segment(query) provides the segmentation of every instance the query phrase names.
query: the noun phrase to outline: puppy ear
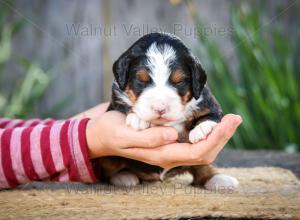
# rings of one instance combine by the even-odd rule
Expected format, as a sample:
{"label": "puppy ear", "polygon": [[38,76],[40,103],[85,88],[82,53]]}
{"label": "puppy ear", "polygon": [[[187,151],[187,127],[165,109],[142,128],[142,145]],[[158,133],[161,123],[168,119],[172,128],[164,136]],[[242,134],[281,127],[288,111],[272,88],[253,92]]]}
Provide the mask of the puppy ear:
{"label": "puppy ear", "polygon": [[197,57],[191,56],[190,55],[189,64],[192,77],[192,88],[193,96],[196,100],[199,98],[202,91],[205,85],[207,78],[206,74],[200,63],[200,62]]}
{"label": "puppy ear", "polygon": [[113,65],[113,70],[114,76],[121,90],[124,90],[128,80],[128,73],[130,61],[131,60],[130,55],[128,51],[127,51],[119,57],[118,60],[115,61]]}

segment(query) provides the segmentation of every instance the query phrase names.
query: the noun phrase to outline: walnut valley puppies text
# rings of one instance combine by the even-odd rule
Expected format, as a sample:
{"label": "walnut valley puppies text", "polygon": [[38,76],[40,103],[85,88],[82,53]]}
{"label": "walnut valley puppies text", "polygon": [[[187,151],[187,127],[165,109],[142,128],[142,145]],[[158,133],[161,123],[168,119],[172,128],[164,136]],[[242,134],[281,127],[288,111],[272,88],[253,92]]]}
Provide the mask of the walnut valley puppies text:
{"label": "walnut valley puppies text", "polygon": [[216,24],[212,24],[208,26],[204,27],[196,26],[189,26],[178,23],[168,26],[155,26],[148,24],[123,24],[115,25],[117,24],[107,26],[103,25],[95,24],[89,24],[74,23],[65,25],[66,31],[67,36],[72,37],[115,37],[119,36],[136,37],[140,37],[147,34],[151,33],[160,32],[167,32],[172,33],[175,35],[180,35],[188,37],[197,38],[201,36],[207,37],[214,36],[219,36],[219,37],[232,35],[233,29],[229,26],[219,26]]}

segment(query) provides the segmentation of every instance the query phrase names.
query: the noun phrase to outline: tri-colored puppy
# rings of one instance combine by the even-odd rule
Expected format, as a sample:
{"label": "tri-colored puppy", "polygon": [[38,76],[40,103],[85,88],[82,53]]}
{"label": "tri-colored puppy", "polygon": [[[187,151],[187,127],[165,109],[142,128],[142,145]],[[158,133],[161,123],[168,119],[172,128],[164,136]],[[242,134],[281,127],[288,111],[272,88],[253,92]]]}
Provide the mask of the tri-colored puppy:
{"label": "tri-colored puppy", "polygon": [[[198,60],[177,36],[165,33],[152,33],[142,37],[120,56],[113,66],[113,71],[115,78],[112,88],[112,99],[108,110],[116,110],[127,114],[126,124],[137,130],[146,129],[151,126],[160,125],[171,126],[177,129],[179,133],[179,142],[188,142],[195,143],[205,138],[212,130],[215,125],[219,122],[223,115],[220,107],[213,95],[210,92],[206,84],[206,74]],[[104,157],[100,159],[102,181],[107,179],[112,185],[123,186],[132,186],[137,184],[141,181],[151,181],[162,180],[168,177],[184,172],[189,172],[194,176],[193,184],[213,190],[217,187],[225,187],[236,188],[239,182],[233,177],[221,174],[211,165],[203,165],[184,167],[178,167],[168,170],[141,162],[120,157]]]}

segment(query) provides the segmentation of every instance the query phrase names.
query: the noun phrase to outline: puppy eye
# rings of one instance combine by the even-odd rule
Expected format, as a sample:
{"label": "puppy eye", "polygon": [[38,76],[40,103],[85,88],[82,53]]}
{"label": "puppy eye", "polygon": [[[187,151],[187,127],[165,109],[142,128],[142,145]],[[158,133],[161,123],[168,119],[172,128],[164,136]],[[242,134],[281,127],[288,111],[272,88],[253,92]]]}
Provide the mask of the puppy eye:
{"label": "puppy eye", "polygon": [[142,82],[146,83],[150,81],[150,77],[147,71],[145,70],[139,70],[136,74],[138,80]]}
{"label": "puppy eye", "polygon": [[170,81],[175,84],[181,84],[184,80],[185,76],[183,72],[181,70],[177,70],[173,72],[170,77]]}

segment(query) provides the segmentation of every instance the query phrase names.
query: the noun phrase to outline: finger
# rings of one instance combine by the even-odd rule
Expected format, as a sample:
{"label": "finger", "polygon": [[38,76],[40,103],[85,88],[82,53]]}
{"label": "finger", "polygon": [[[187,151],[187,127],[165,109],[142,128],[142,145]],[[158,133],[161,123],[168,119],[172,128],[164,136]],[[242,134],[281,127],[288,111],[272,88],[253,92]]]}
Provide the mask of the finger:
{"label": "finger", "polygon": [[128,138],[124,139],[127,141],[126,146],[128,147],[132,147],[151,148],[156,147],[167,144],[172,143],[176,141],[178,137],[178,133],[177,132],[174,128],[168,127],[152,127],[154,128],[150,128],[140,131],[135,131],[134,129],[128,128],[123,131],[125,131],[124,135]]}
{"label": "finger", "polygon": [[206,140],[198,142],[195,146],[196,147],[201,147],[202,151],[203,149],[205,154],[206,153],[218,154],[229,140],[234,134],[238,126],[242,123],[242,119],[241,116],[232,114],[228,114],[223,117],[223,118],[220,123],[216,126]]}
{"label": "finger", "polygon": [[234,133],[237,127],[242,121],[241,117],[230,114],[231,115],[226,115],[222,121],[214,130],[210,135],[210,137],[206,140],[201,141],[196,144],[181,143],[177,143],[165,145],[155,148],[136,148],[124,149],[123,154],[132,159],[141,160],[147,163],[155,165],[159,165],[166,168],[178,166],[183,165],[195,165],[204,164],[205,159],[211,154],[217,155],[219,152]]}
{"label": "finger", "polygon": [[[149,164],[156,165],[166,168],[168,168],[185,165],[185,166],[194,165],[204,164],[205,158],[209,153],[216,154],[221,150],[224,145],[234,133],[237,127],[241,122],[241,117],[230,114],[225,116],[221,123],[216,127],[210,135],[207,140],[200,141],[196,144],[180,143],[176,143],[165,145],[159,147],[153,148],[145,148],[135,147],[131,148],[121,149],[120,154],[125,157],[136,160],[142,161]],[[136,142],[139,144],[144,144],[140,142],[140,143]]]}
{"label": "finger", "polygon": [[190,165],[198,165],[204,163],[204,164],[211,163],[208,161],[213,161],[228,141],[232,136],[236,130],[238,126],[242,121],[241,117],[233,114],[225,115],[221,122],[215,127],[210,135],[206,139],[199,142],[195,144],[189,145],[189,151],[187,151],[185,155],[190,158],[188,162],[187,160],[183,163],[187,163]]}
{"label": "finger", "polygon": [[232,114],[228,114],[224,116],[221,121],[218,125],[208,137],[207,140],[207,144],[212,144],[216,145],[220,143],[221,142],[226,143],[234,134],[238,126],[242,123],[242,119],[241,116]]}
{"label": "finger", "polygon": [[191,145],[187,143],[173,143],[175,144],[170,144],[161,146],[156,148],[137,148],[139,147],[122,149],[120,151],[121,156],[136,160],[142,161],[149,164],[160,166],[166,168],[175,167],[176,165],[174,164],[184,165],[188,159],[187,155],[188,147]]}
{"label": "finger", "polygon": [[159,166],[160,156],[158,151],[154,148],[142,148],[135,147],[131,148],[127,148],[121,149],[120,150],[119,152],[120,156],[135,160],[141,161],[146,163],[148,164],[157,165]]}

